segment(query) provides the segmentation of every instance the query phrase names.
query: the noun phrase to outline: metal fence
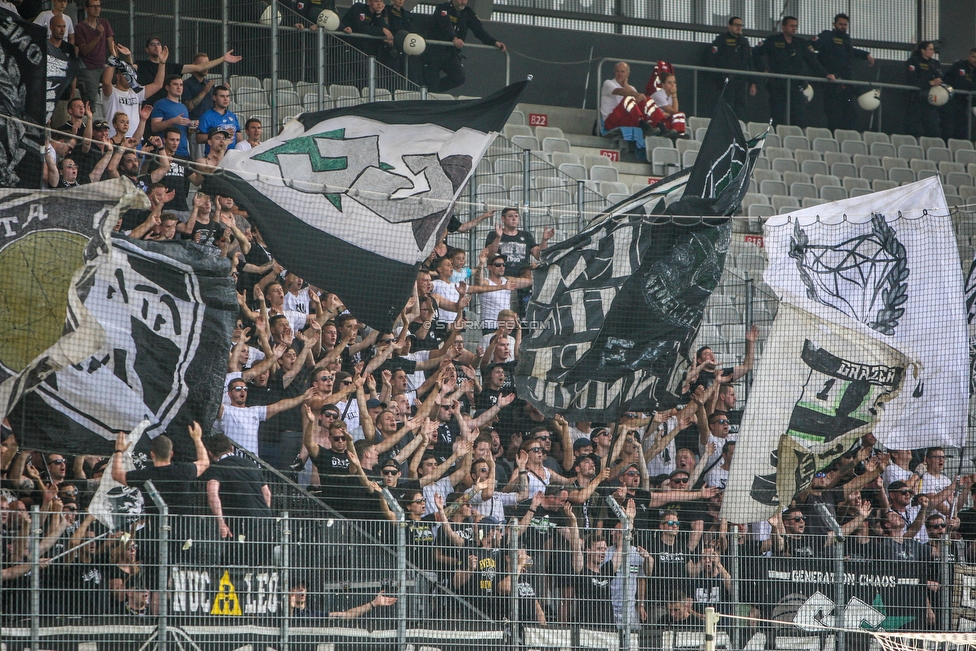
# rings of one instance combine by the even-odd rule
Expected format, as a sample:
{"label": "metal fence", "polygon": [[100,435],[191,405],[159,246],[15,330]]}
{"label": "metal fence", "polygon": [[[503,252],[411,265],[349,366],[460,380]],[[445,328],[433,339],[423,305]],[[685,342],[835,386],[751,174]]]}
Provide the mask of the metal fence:
{"label": "metal fence", "polygon": [[[234,536],[222,539],[212,515],[168,514],[132,517],[114,531],[82,513],[57,514],[54,509],[8,512],[3,598],[3,639],[7,649],[76,648],[206,648],[273,647],[279,649],[367,648],[498,649],[527,648],[700,648],[705,607],[745,618],[722,620],[720,648],[841,650],[845,634],[815,629],[816,625],[908,631],[969,630],[976,622],[971,590],[976,575],[971,540],[958,540],[933,526],[922,544],[887,535],[883,509],[860,518],[851,500],[838,507],[839,522],[860,521],[842,540],[815,527],[810,517],[788,512],[783,521],[738,527],[717,519],[718,498],[687,501],[701,491],[659,490],[606,497],[599,491],[583,503],[569,502],[567,491],[505,510],[506,523],[483,519],[496,506],[455,500],[438,517],[426,516],[425,492],[408,490],[393,520],[344,519],[308,500],[296,510],[280,510],[289,489],[275,485],[274,519],[228,518]],[[362,512],[381,498],[334,484],[321,490],[332,504],[355,497]],[[861,648],[862,641],[847,640],[847,648]]]}

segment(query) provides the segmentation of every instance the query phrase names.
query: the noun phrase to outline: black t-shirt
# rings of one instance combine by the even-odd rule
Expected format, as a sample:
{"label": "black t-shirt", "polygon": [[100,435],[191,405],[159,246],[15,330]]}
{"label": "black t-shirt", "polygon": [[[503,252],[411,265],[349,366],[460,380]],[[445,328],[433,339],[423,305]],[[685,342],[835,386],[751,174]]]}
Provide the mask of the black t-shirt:
{"label": "black t-shirt", "polygon": [[[148,60],[141,60],[136,62],[137,72],[137,81],[144,87],[154,81],[158,72],[159,64]],[[183,64],[179,63],[167,62],[164,77],[171,75],[182,75]],[[145,102],[150,104],[154,104],[167,96],[165,88],[161,88],[159,91],[150,97],[146,97]]]}
{"label": "black t-shirt", "polygon": [[[80,146],[75,148],[72,156],[78,166],[78,181],[84,184],[91,182],[90,175],[94,168],[105,154],[104,150],[100,149],[97,145],[93,144],[86,154]],[[103,173],[103,179],[107,177]]]}
{"label": "black t-shirt", "polygon": [[313,463],[318,470],[323,486],[327,485],[326,476],[349,476],[349,457],[348,452],[336,453],[331,450],[324,447],[320,446],[318,455],[313,459]]}
{"label": "black t-shirt", "polygon": [[695,611],[704,615],[706,607],[713,607],[718,612],[725,614],[731,614],[732,608],[731,596],[721,576],[707,576],[703,575],[690,580],[690,595],[693,599]]}
{"label": "black t-shirt", "polygon": [[[168,508],[169,514],[192,514],[193,498],[197,493],[193,489],[193,484],[197,477],[197,469],[194,463],[172,463],[166,466],[150,466],[144,469],[126,472],[126,485],[136,487],[145,492],[144,484],[151,480]],[[147,493],[145,497],[145,507],[148,513],[157,513],[156,505]]]}
{"label": "black t-shirt", "polygon": [[[540,505],[536,510],[524,535],[524,547],[530,551],[548,548],[567,548],[568,544],[563,536],[558,533],[558,528],[570,526],[569,520],[563,511],[551,511]],[[515,515],[520,520],[531,507],[531,502],[527,500],[518,505]]]}
{"label": "black t-shirt", "polygon": [[[175,155],[170,160],[169,169],[160,181],[167,189],[171,189],[175,191],[174,199],[164,204],[163,211],[169,211],[188,212],[187,198],[190,185],[189,176],[191,172],[189,165],[190,161],[187,157]],[[159,168],[158,161],[154,159],[150,166],[150,173]]]}
{"label": "black t-shirt", "polygon": [[684,532],[678,532],[673,544],[668,544],[663,540],[662,532],[658,530],[651,535],[645,548],[652,556],[654,560],[652,576],[658,579],[668,580],[670,588],[685,589],[685,583],[688,576],[687,563],[695,557],[694,551],[688,549],[689,535]]}
{"label": "black t-shirt", "polygon": [[[312,369],[306,366],[300,369],[289,385],[285,388],[283,380],[284,373],[280,369],[269,380],[268,384],[273,398],[272,402],[293,398],[303,394],[309,387],[309,380]],[[268,421],[271,425],[270,429],[275,432],[294,431],[298,432],[302,431],[301,412],[301,405],[280,413]]]}
{"label": "black t-shirt", "polygon": [[615,622],[611,597],[611,582],[615,575],[612,562],[608,561],[602,564],[598,572],[593,571],[585,566],[574,580],[575,600],[579,607],[579,622],[583,624],[598,625],[613,625]]}
{"label": "black t-shirt", "polygon": [[[498,253],[506,257],[506,273],[510,275],[518,275],[530,265],[531,250],[538,245],[529,231],[519,230],[516,235],[502,234],[500,243],[498,247]],[[495,231],[491,231],[486,238],[485,247],[489,246],[499,237]]]}
{"label": "black t-shirt", "polygon": [[[194,222],[193,232],[184,238],[197,242],[202,245],[216,245],[216,243],[223,235],[224,227],[211,218],[209,222],[205,224],[198,220]],[[196,238],[199,233],[199,239]]]}
{"label": "black t-shirt", "polygon": [[429,569],[434,567],[433,551],[435,542],[435,532],[437,525],[434,514],[430,514],[418,520],[407,520],[407,541],[408,557],[411,562],[425,569]]}
{"label": "black t-shirt", "polygon": [[212,463],[202,478],[207,481],[216,480],[220,483],[219,494],[224,517],[243,517],[251,516],[271,518],[273,514],[265,501],[262,489],[265,483],[261,470],[251,461],[232,455],[228,455]]}

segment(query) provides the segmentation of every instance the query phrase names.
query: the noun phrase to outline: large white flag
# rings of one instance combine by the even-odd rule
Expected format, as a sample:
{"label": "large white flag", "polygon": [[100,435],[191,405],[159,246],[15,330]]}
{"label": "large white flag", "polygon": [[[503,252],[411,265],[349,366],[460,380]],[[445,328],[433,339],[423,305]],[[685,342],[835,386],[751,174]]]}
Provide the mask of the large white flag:
{"label": "large white flag", "polygon": [[914,383],[914,369],[907,356],[874,338],[867,327],[825,306],[796,296],[784,301],[777,314],[758,369],[742,421],[722,508],[722,517],[737,523],[759,522],[779,513],[797,493],[808,487],[815,473],[842,455],[860,436],[884,426],[902,422],[904,402],[897,399],[903,385]]}
{"label": "large white flag", "polygon": [[897,399],[905,407],[902,421],[881,423],[874,433],[885,446],[894,449],[911,449],[936,445],[961,447],[965,439],[968,398],[968,347],[963,278],[950,216],[939,179],[934,177],[909,185],[770,218],[765,227],[765,246],[770,262],[763,279],[786,301],[789,295],[804,296],[864,324],[873,337],[917,358],[921,366],[921,376],[905,380],[910,383]]}

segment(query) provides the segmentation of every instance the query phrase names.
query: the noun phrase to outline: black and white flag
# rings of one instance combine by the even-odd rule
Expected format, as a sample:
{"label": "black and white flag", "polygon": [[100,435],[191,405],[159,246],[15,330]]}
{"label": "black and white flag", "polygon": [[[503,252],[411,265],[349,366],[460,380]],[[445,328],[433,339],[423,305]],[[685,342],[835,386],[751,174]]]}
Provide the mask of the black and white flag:
{"label": "black and white flag", "polygon": [[[652,409],[677,403],[682,364],[699,327],[708,298],[721,277],[731,235],[730,220],[747,188],[753,164],[762,147],[762,138],[747,143],[732,112],[722,100],[712,120],[695,167],[662,180],[602,214],[581,233],[544,251],[543,264],[535,271],[532,297],[526,315],[528,326],[516,372],[518,393],[546,414],[563,413],[568,420],[613,421],[626,409]],[[682,192],[682,197],[665,208],[661,195]]]}
{"label": "black and white flag", "polygon": [[111,454],[118,431],[132,431],[144,420],[150,421],[143,442],[165,432],[179,449],[195,457],[186,429],[194,419],[206,427],[215,420],[221,398],[234,321],[238,308],[227,259],[216,256],[214,249],[188,242],[152,242],[114,236],[111,254],[101,260],[83,303],[106,331],[105,344],[83,361],[51,375],[20,402],[11,420],[21,442],[32,449],[53,450],[69,454]]}
{"label": "black and white flag", "polygon": [[337,294],[357,320],[378,328],[390,327],[411,293],[419,263],[426,258],[445,231],[460,191],[472,176],[480,160],[518,102],[527,82],[517,83],[481,100],[449,102],[412,101],[375,103],[302,115],[288,124],[278,136],[247,152],[230,151],[221,164],[221,172],[210,177],[204,189],[233,197],[258,226],[275,260],[313,285]]}
{"label": "black and white flag", "polygon": [[19,15],[0,8],[0,51],[2,58],[0,65],[0,116],[4,116],[0,121],[0,187],[40,188],[43,175],[43,148],[45,144],[43,126],[47,120],[45,96],[47,73],[47,51],[46,28],[23,20]]}
{"label": "black and white flag", "polygon": [[67,189],[39,191],[0,190],[0,420],[7,415],[21,396],[51,372],[82,361],[104,344],[104,334],[101,327],[84,306],[82,300],[100,259],[110,248],[110,234],[123,211],[132,208],[149,208],[148,198],[127,181],[115,180]]}
{"label": "black and white flag", "polygon": [[915,449],[928,446],[962,447],[966,433],[969,375],[967,355],[968,345],[964,282],[950,214],[939,178],[932,177],[916,183],[770,218],[765,225],[765,247],[770,261],[763,278],[780,296],[803,296],[864,324],[872,335],[918,362],[918,376],[906,378],[906,386],[897,399],[908,404],[903,421],[883,423],[874,433],[888,449]]}

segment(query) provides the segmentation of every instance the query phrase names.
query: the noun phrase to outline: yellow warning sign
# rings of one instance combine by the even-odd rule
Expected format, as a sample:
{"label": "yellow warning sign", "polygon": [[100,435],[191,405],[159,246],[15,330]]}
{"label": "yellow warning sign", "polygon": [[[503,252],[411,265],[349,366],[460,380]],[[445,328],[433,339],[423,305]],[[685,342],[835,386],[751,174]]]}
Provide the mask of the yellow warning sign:
{"label": "yellow warning sign", "polygon": [[225,570],[220,580],[210,613],[211,615],[242,616],[242,612],[236,590],[229,577],[229,571]]}

